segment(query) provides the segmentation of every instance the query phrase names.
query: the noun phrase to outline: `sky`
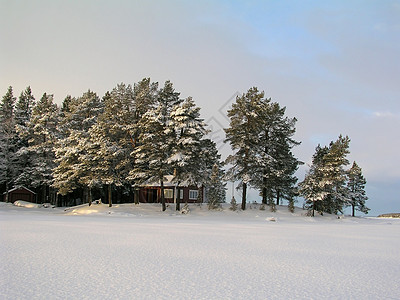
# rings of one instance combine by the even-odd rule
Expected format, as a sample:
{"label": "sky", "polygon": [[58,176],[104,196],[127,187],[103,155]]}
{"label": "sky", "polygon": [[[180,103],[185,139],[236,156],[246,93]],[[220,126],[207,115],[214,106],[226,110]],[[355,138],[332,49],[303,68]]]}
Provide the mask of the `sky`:
{"label": "sky", "polygon": [[230,146],[223,144],[223,128],[229,125],[225,113],[237,96],[254,86],[264,91],[266,96],[286,107],[287,117],[296,117],[296,139],[302,143],[294,149],[295,156],[306,163],[297,173],[301,182],[317,145],[327,145],[341,134],[351,137],[349,163],[356,161],[367,180],[366,188],[371,215],[389,212],[400,212],[400,162],[398,149],[400,145],[400,0],[300,1],[194,1],[174,0],[166,1],[79,0],[75,1],[41,0],[0,0],[0,94],[5,96],[8,86],[12,86],[16,97],[29,85],[38,100],[44,92],[52,94],[59,105],[67,95],[80,96],[89,89],[101,96],[119,83],[133,84],[146,77],[161,84],[170,79],[183,97],[192,96],[212,130],[211,137],[216,141],[223,156],[230,154]]}

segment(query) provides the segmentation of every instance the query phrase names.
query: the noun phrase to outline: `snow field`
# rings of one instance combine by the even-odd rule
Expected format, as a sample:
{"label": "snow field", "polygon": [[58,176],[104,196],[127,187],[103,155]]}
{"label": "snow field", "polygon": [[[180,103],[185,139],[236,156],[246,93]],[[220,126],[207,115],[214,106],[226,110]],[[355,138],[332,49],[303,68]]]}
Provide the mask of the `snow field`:
{"label": "snow field", "polygon": [[[104,205],[77,208],[65,212],[59,209],[33,209],[4,205],[0,206],[0,299],[248,299],[399,299],[400,289],[398,278],[400,271],[400,220],[351,218],[338,219],[328,216],[312,218],[301,216],[300,212],[291,214],[281,206],[276,214],[266,211],[252,210],[236,213],[226,209],[221,212],[212,212],[193,206],[189,215],[178,215],[171,209],[165,213],[159,212],[159,206],[142,205],[121,205],[111,208]],[[267,221],[275,216],[276,222]]]}

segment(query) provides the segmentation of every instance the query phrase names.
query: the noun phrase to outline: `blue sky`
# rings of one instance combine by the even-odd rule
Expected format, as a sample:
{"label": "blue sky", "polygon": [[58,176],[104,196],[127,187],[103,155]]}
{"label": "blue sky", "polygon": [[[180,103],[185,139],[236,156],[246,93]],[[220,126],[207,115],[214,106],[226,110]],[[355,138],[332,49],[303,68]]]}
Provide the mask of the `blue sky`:
{"label": "blue sky", "polygon": [[[303,143],[294,150],[301,160],[309,162],[318,143],[325,144],[343,134],[351,138],[349,159],[360,165],[368,182],[367,189],[372,214],[395,211],[400,211],[400,161],[398,157],[400,118],[400,0],[352,1],[103,1],[30,1],[24,0],[14,1],[0,0],[0,93],[5,94],[8,86],[13,86],[16,96],[29,84],[38,99],[44,92],[52,93],[60,104],[67,94],[77,97],[88,89],[94,90],[101,96],[120,82],[132,84],[147,76],[160,83],[170,79],[183,97],[191,95],[202,110],[204,118],[212,121],[216,131],[228,125],[223,113],[229,107],[230,99],[236,92],[243,93],[254,85],[265,91],[267,96],[287,107],[287,115],[298,119],[296,138]],[[221,151],[225,156],[229,151],[229,146],[222,147]],[[305,168],[298,173],[302,181]]]}

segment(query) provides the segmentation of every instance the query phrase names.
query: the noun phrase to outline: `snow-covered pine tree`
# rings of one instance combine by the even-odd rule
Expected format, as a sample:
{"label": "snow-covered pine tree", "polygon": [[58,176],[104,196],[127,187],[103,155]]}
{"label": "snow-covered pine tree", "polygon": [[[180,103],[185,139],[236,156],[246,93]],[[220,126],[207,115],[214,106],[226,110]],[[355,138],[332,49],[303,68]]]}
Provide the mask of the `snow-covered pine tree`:
{"label": "snow-covered pine tree", "polygon": [[87,164],[82,163],[82,157],[87,155],[87,143],[90,143],[90,138],[89,131],[92,126],[96,124],[98,115],[102,112],[103,104],[98,96],[90,90],[77,99],[76,98],[68,97],[64,100],[62,112],[63,117],[58,127],[62,135],[57,143],[56,158],[57,166],[53,171],[54,181],[53,185],[61,195],[65,195],[78,188],[84,188],[87,202],[91,203],[91,189],[96,183],[90,180],[86,181],[91,170],[86,168]]}
{"label": "snow-covered pine tree", "polygon": [[15,126],[14,108],[16,99],[13,95],[13,90],[11,86],[7,89],[7,93],[3,97],[0,104],[0,185],[6,194],[6,202],[8,202],[8,192],[10,188],[14,183],[15,178],[14,157],[16,150],[17,137],[16,133]]}
{"label": "snow-covered pine tree", "polygon": [[140,129],[139,144],[132,152],[132,156],[135,163],[129,174],[129,179],[139,184],[145,183],[147,181],[160,182],[161,190],[161,198],[162,210],[165,211],[166,207],[164,195],[164,186],[165,176],[173,174],[173,170],[168,160],[171,156],[172,150],[175,145],[176,139],[175,131],[168,127],[170,120],[171,112],[174,106],[178,105],[183,101],[179,97],[180,93],[176,92],[171,82],[166,80],[163,88],[158,91],[156,102],[158,106],[146,112],[137,124]]}
{"label": "snow-covered pine tree", "polygon": [[160,107],[161,111],[160,117],[162,118],[162,122],[166,125],[168,124],[170,113],[174,106],[181,104],[184,100],[180,98],[180,93],[176,91],[175,90],[172,83],[170,81],[166,81],[164,84],[163,88],[161,88],[158,92],[157,97],[156,104]]}
{"label": "snow-covered pine tree", "polygon": [[210,209],[216,209],[220,207],[221,207],[221,203],[224,203],[226,198],[226,184],[223,180],[224,174],[224,172],[220,165],[220,164],[215,163],[213,167],[211,176],[209,184],[207,189],[208,207]]}
{"label": "snow-covered pine tree", "polygon": [[161,190],[161,196],[162,210],[165,211],[166,207],[164,195],[164,186],[165,176],[172,173],[171,166],[167,161],[170,156],[171,148],[174,139],[170,135],[166,133],[167,129],[163,122],[164,118],[161,107],[160,105],[158,108],[151,110],[144,115],[140,121],[139,124],[142,130],[139,136],[140,143],[134,150],[132,154],[134,158],[135,164],[130,173],[130,178],[138,184],[142,184],[147,181],[160,182]]}
{"label": "snow-covered pine tree", "polygon": [[201,141],[207,132],[205,128],[206,125],[200,117],[200,108],[196,106],[191,97],[189,97],[182,103],[174,106],[170,114],[170,121],[168,122],[167,129],[173,132],[173,137],[175,137],[175,141],[171,149],[170,157],[168,158],[168,162],[174,171],[174,175],[173,180],[177,185],[178,190],[176,204],[176,210],[180,211],[180,196],[179,187],[182,182],[184,182],[188,185],[198,185],[202,178],[202,171],[199,167],[201,163],[200,159],[202,150],[201,145]]}
{"label": "snow-covered pine tree", "polygon": [[21,92],[20,96],[17,101],[15,107],[15,116],[17,136],[17,151],[15,154],[16,176],[15,181],[16,185],[30,185],[30,179],[24,176],[23,170],[32,166],[29,156],[29,152],[26,150],[29,145],[28,140],[28,134],[27,136],[28,129],[27,127],[31,119],[33,107],[35,106],[35,99],[33,95],[30,87],[28,86],[25,91]]}
{"label": "snow-covered pine tree", "polygon": [[35,99],[32,93],[30,86],[28,86],[20,95],[17,102],[16,101],[15,110],[15,120],[17,125],[25,127],[26,125],[30,120],[32,113],[33,108],[35,104]]}
{"label": "snow-covered pine tree", "polygon": [[295,209],[294,203],[294,199],[293,198],[289,198],[291,199],[288,199],[288,210],[292,213],[294,213]]}
{"label": "snow-covered pine tree", "polygon": [[146,112],[155,107],[156,103],[157,96],[158,90],[158,83],[152,83],[149,78],[145,78],[138,82],[134,84],[133,91],[133,97],[132,114],[133,118],[131,119],[130,124],[126,127],[129,129],[132,141],[133,148],[135,148],[140,141],[138,139],[141,129],[138,125],[140,120]]}
{"label": "snow-covered pine tree", "polygon": [[133,148],[132,138],[130,133],[131,123],[133,117],[133,102],[134,96],[132,86],[121,83],[109,93],[107,92],[103,98],[104,104],[104,112],[98,116],[96,124],[89,129],[90,141],[85,147],[86,155],[82,157],[82,166],[86,170],[90,172],[83,180],[89,185],[95,178],[97,182],[108,186],[108,198],[109,206],[112,207],[112,191],[113,187],[130,186],[127,179],[129,171],[133,168],[132,161],[130,154]]}
{"label": "snow-covered pine tree", "polygon": [[[134,94],[134,116],[128,129],[129,129],[132,142],[132,153],[140,143],[139,137],[142,131],[139,125],[139,122],[146,112],[150,110],[155,107],[157,97],[158,89],[158,83],[152,83],[149,78],[145,78],[138,82],[134,84],[133,90]],[[139,184],[131,179],[131,183],[134,188],[134,201],[137,205],[139,202]],[[135,165],[134,155],[131,155],[133,165]]]}
{"label": "snow-covered pine tree", "polygon": [[[210,193],[209,188],[213,186],[219,189],[225,189],[226,184],[225,181],[225,171],[222,162],[220,161],[221,157],[220,153],[219,153],[215,142],[208,138],[204,138],[206,139],[201,140],[200,145],[201,151],[198,160],[199,163],[198,166],[199,171],[198,174],[200,177],[198,179],[198,186],[205,186],[206,196]],[[214,166],[218,167],[218,178],[212,179],[213,170]],[[225,200],[225,196],[221,201],[224,202]]]}
{"label": "snow-covered pine tree", "polygon": [[336,214],[343,211],[343,208],[347,199],[346,178],[346,172],[344,168],[349,163],[346,157],[349,152],[349,146],[350,138],[341,136],[335,141],[330,143],[329,147],[317,147],[316,152],[313,157],[313,163],[303,182],[299,184],[299,192],[306,200],[306,204],[312,204],[313,215],[316,208],[318,211]]}
{"label": "snow-covered pine tree", "polygon": [[352,216],[355,217],[355,210],[361,211],[362,213],[367,214],[370,209],[366,207],[365,203],[368,199],[365,190],[366,180],[362,174],[362,170],[354,160],[352,167],[348,170],[347,174],[348,180],[347,182],[348,194],[347,206],[352,206]]}
{"label": "snow-covered pine tree", "polygon": [[299,185],[299,194],[306,199],[306,208],[310,211],[312,216],[316,215],[315,214],[315,209],[321,213],[323,212],[323,201],[327,193],[323,184],[323,180],[324,176],[323,172],[324,156],[328,153],[329,149],[328,147],[321,147],[319,144],[316,149],[312,159],[312,163],[309,170],[305,176],[305,178]]}
{"label": "snow-covered pine tree", "polygon": [[326,188],[328,193],[324,199],[324,208],[326,212],[336,214],[339,212],[343,213],[343,208],[347,199],[346,181],[347,179],[345,168],[349,163],[347,158],[350,140],[347,136],[343,137],[341,134],[336,141],[329,144],[329,151],[324,157],[324,167],[323,171]]}
{"label": "snow-covered pine tree", "polygon": [[232,197],[230,204],[231,204],[230,208],[229,209],[233,211],[237,211],[238,207],[235,197]]}
{"label": "snow-covered pine tree", "polygon": [[44,94],[34,106],[31,119],[27,125],[27,131],[21,133],[23,138],[28,138],[28,147],[23,147],[20,151],[26,151],[30,161],[30,165],[24,168],[20,178],[28,179],[28,186],[39,190],[38,193],[42,202],[54,202],[54,194],[50,188],[53,181],[52,171],[55,167],[55,145],[58,138],[58,133],[57,126],[59,122],[59,110],[53,99],[53,95]]}
{"label": "snow-covered pine tree", "polygon": [[257,129],[259,138],[256,144],[256,162],[256,167],[252,181],[254,186],[261,190],[262,200],[264,204],[273,202],[273,197],[277,198],[275,203],[279,206],[281,198],[289,199],[293,197],[294,186],[297,180],[294,174],[297,170],[300,163],[294,156],[291,150],[295,146],[301,144],[292,138],[295,132],[295,127],[296,119],[285,117],[285,107],[281,108],[279,104],[268,99],[262,98],[256,111],[257,112],[259,128]]}
{"label": "snow-covered pine tree", "polygon": [[250,183],[254,169],[254,163],[256,159],[256,155],[255,151],[258,140],[259,127],[257,115],[257,109],[264,96],[264,92],[259,92],[257,88],[254,87],[249,89],[247,93],[236,97],[236,101],[228,112],[228,116],[230,119],[230,124],[229,128],[224,129],[226,134],[225,142],[229,142],[234,153],[234,154],[228,156],[224,163],[231,165],[227,172],[227,179],[233,181],[239,181],[239,186],[242,190],[242,201],[241,206],[242,210],[246,210],[246,197],[248,184]]}
{"label": "snow-covered pine tree", "polygon": [[134,104],[135,118],[135,122],[138,122],[141,118],[149,109],[153,108],[156,102],[158,89],[158,83],[151,82],[150,78],[145,78],[137,83],[135,83],[133,88],[134,94]]}

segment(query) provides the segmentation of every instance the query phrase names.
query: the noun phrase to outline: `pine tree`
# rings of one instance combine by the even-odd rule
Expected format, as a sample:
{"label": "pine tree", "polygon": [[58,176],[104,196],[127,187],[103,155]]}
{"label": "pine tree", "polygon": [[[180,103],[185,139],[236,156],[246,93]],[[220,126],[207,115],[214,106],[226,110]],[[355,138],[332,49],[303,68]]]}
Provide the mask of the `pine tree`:
{"label": "pine tree", "polygon": [[[132,118],[130,119],[129,124],[126,125],[126,129],[128,130],[131,141],[131,153],[138,147],[140,143],[139,136],[142,130],[139,125],[139,122],[145,113],[150,110],[154,108],[156,102],[158,90],[158,83],[152,83],[149,78],[144,78],[133,86]],[[134,200],[135,204],[139,204],[139,191],[137,182],[130,180],[130,187],[134,187]],[[125,161],[133,166],[135,163],[134,156],[130,154],[130,158]],[[129,174],[127,178],[131,178]]]}
{"label": "pine tree", "polygon": [[[172,136],[175,138],[168,161],[174,171],[173,183],[174,181],[177,185],[179,191],[179,185],[183,182],[188,185],[198,185],[203,175],[199,166],[201,163],[201,154],[202,150],[201,145],[201,141],[207,132],[205,128],[206,125],[200,117],[200,108],[197,107],[191,97],[188,97],[183,103],[174,106],[170,114],[170,120],[167,126],[167,130],[172,132]],[[176,210],[180,210],[180,194],[178,190],[176,204]]]}
{"label": "pine tree", "polygon": [[350,138],[341,136],[335,141],[330,143],[329,147],[317,147],[316,152],[313,157],[313,163],[303,182],[299,184],[300,189],[299,192],[306,200],[306,204],[312,204],[313,216],[315,208],[321,212],[325,212],[335,214],[342,211],[347,199],[346,180],[346,172],[344,168],[349,163],[346,157],[349,152],[349,146]]}
{"label": "pine tree", "polygon": [[15,116],[16,124],[20,126],[26,126],[27,124],[30,120],[32,113],[33,108],[35,104],[35,99],[32,93],[30,86],[29,86],[24,90],[26,91],[21,92],[20,96],[15,106]]}
{"label": "pine tree", "polygon": [[215,184],[212,179],[213,169],[216,164],[219,170],[220,184],[225,187],[225,171],[223,168],[223,163],[220,161],[221,157],[220,153],[218,151],[217,146],[215,142],[208,138],[205,138],[200,141],[200,148],[201,150],[197,159],[198,164],[197,166],[198,170],[196,174],[200,177],[197,178],[197,184],[200,188],[199,196],[200,200],[204,198],[202,193],[204,187],[207,196],[209,192],[209,188]]}
{"label": "pine tree", "polygon": [[29,86],[21,93],[15,106],[15,114],[17,137],[17,150],[15,154],[16,176],[15,181],[16,185],[28,185],[30,179],[26,177],[24,171],[27,168],[32,168],[32,164],[30,160],[29,153],[26,149],[29,145],[28,140],[28,134],[24,134],[28,132],[28,125],[30,121],[32,116],[32,112],[35,105],[35,99],[33,95],[30,87]]}
{"label": "pine tree", "polygon": [[162,210],[165,211],[166,209],[164,194],[164,183],[166,175],[172,174],[171,166],[167,161],[170,156],[171,150],[171,141],[170,137],[166,132],[166,127],[163,121],[164,118],[161,107],[147,112],[140,121],[140,126],[143,130],[139,136],[140,144],[133,152],[135,163],[134,167],[130,173],[130,178],[140,184],[144,183],[148,181],[155,182],[160,182],[161,190],[161,196]]}
{"label": "pine tree", "polygon": [[337,214],[338,212],[342,213],[346,200],[346,180],[347,180],[345,168],[349,163],[347,158],[350,139],[341,135],[335,142],[331,142],[329,148],[329,152],[324,156],[325,166],[323,170],[325,182],[324,183],[329,194],[324,198],[324,210],[329,213]]}
{"label": "pine tree", "polygon": [[135,122],[138,122],[143,115],[150,109],[153,108],[156,102],[158,89],[158,83],[154,83],[150,81],[150,78],[145,78],[140,81],[134,85],[133,90],[134,94],[134,98]]}
{"label": "pine tree", "polygon": [[55,196],[49,188],[53,182],[52,171],[56,165],[55,162],[55,145],[58,138],[58,132],[57,127],[59,120],[59,110],[53,99],[53,95],[44,94],[33,108],[31,120],[27,123],[27,131],[21,132],[22,138],[27,138],[28,142],[28,147],[23,147],[20,151],[26,151],[30,161],[30,166],[25,167],[20,178],[27,181],[27,185],[36,189],[41,189],[40,194],[42,203],[47,202]]}
{"label": "pine tree", "polygon": [[176,132],[169,127],[171,120],[171,114],[173,107],[180,104],[183,100],[179,98],[180,93],[176,92],[171,82],[166,80],[163,88],[158,91],[156,99],[158,106],[146,112],[138,122],[138,126],[141,130],[139,136],[139,143],[132,152],[132,156],[135,163],[129,174],[128,178],[139,184],[151,181],[160,182],[161,190],[161,198],[162,210],[165,211],[166,207],[164,195],[164,186],[165,176],[173,173],[173,169],[169,161],[177,138]]}
{"label": "pine tree", "polygon": [[231,120],[230,128],[226,129],[227,139],[236,153],[228,157],[226,163],[233,165],[228,171],[228,175],[231,180],[239,180],[243,188],[242,207],[244,210],[247,184],[260,190],[263,204],[272,204],[275,197],[278,205],[281,198],[289,199],[293,197],[294,186],[297,180],[294,174],[298,168],[300,162],[296,159],[291,151],[293,147],[300,144],[292,138],[295,132],[296,119],[285,117],[286,107],[281,108],[279,104],[264,96],[264,92],[259,92],[257,88],[253,87],[245,94],[237,98],[236,102],[228,113]]}
{"label": "pine tree", "polygon": [[352,207],[352,216],[355,217],[355,210],[360,211],[368,215],[369,208],[365,206],[365,202],[369,199],[366,195],[365,189],[366,181],[362,173],[362,169],[361,169],[354,160],[352,167],[348,170],[347,174],[348,178],[347,184],[348,192],[348,198],[347,205]]}
{"label": "pine tree", "polygon": [[288,200],[288,210],[292,213],[294,213],[295,209],[294,203],[294,199],[292,198]]}
{"label": "pine tree", "polygon": [[294,186],[297,180],[294,174],[297,170],[300,163],[294,156],[291,151],[293,147],[300,144],[292,138],[295,132],[295,127],[296,119],[285,117],[285,107],[281,108],[279,104],[268,99],[263,98],[260,102],[257,109],[258,122],[259,126],[256,133],[259,137],[256,148],[257,150],[256,169],[253,175],[253,185],[261,191],[263,204],[272,203],[272,198],[276,197],[276,205],[279,205],[281,198],[289,199],[293,197]]}
{"label": "pine tree", "polygon": [[222,202],[223,203],[225,202],[226,194],[226,183],[223,182],[224,172],[220,165],[216,163],[215,163],[213,167],[209,185],[208,186],[207,190],[208,204],[208,208],[211,209],[215,209],[220,207]]}
{"label": "pine tree", "polygon": [[98,115],[102,112],[103,106],[101,101],[97,95],[89,90],[77,99],[68,96],[64,101],[62,112],[63,117],[58,127],[63,136],[57,142],[56,158],[57,166],[53,171],[54,181],[53,185],[61,195],[65,195],[80,187],[90,189],[86,193],[89,198],[87,202],[91,203],[90,194],[90,190],[94,185],[94,183],[85,181],[90,172],[83,164],[81,158],[87,154],[87,149],[86,144],[90,142],[90,138],[89,131],[92,126],[96,124]]}
{"label": "pine tree", "polygon": [[10,188],[14,183],[15,175],[15,167],[13,162],[16,149],[16,136],[15,125],[14,108],[16,99],[13,95],[13,91],[11,85],[7,91],[6,95],[4,95],[0,104],[0,174],[0,185],[4,187],[6,195],[6,201],[8,201],[8,192]]}
{"label": "pine tree", "polygon": [[322,213],[323,211],[322,201],[323,201],[327,193],[323,184],[323,166],[324,162],[323,158],[329,151],[328,147],[322,147],[318,145],[312,160],[312,164],[303,181],[299,185],[299,194],[306,199],[306,208],[312,211],[312,216],[314,216],[316,210]]}
{"label": "pine tree", "polygon": [[158,89],[158,83],[152,83],[149,78],[144,78],[139,82],[134,85],[133,90],[132,117],[127,128],[130,132],[131,140],[133,148],[135,148],[140,142],[138,138],[142,129],[138,125],[140,120],[146,112],[155,107],[157,97]]}
{"label": "pine tree", "polygon": [[227,172],[228,180],[235,181],[239,181],[239,185],[242,190],[242,201],[241,206],[242,210],[246,210],[246,197],[248,184],[250,183],[254,169],[254,163],[256,159],[256,155],[253,150],[256,149],[258,128],[258,120],[256,112],[259,104],[262,100],[264,96],[264,92],[259,92],[257,88],[253,86],[247,93],[237,97],[230,110],[228,110],[228,116],[230,119],[230,124],[229,128],[224,129],[226,134],[225,142],[229,142],[234,153],[234,154],[228,156],[224,163],[232,165]]}
{"label": "pine tree", "polygon": [[231,204],[230,209],[230,210],[235,211],[238,209],[238,206],[235,198],[233,196],[230,203]]}
{"label": "pine tree", "polygon": [[104,106],[104,111],[99,116],[96,123],[89,129],[90,142],[85,145],[85,149],[86,155],[82,156],[82,167],[89,172],[83,180],[87,185],[98,184],[103,184],[108,186],[108,198],[109,206],[112,207],[112,191],[114,187],[118,187],[127,186],[129,182],[127,178],[130,170],[133,168],[132,160],[130,154],[133,148],[132,136],[130,131],[134,112],[133,104],[134,98],[133,88],[122,83],[115,87],[110,94],[108,91],[103,98]]}

